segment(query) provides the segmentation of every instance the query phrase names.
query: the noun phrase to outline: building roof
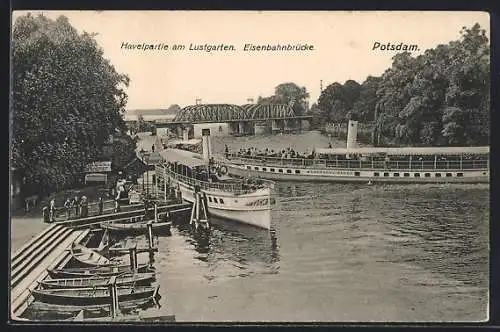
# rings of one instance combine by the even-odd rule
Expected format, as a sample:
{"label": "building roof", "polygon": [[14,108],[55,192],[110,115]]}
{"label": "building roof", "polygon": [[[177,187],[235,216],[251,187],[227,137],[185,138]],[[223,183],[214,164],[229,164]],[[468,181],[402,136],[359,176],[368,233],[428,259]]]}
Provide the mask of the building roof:
{"label": "building roof", "polygon": [[351,149],[341,148],[316,149],[316,152],[320,154],[334,154],[341,155],[354,154],[363,155],[376,154],[399,155],[450,155],[473,154],[488,154],[490,150],[489,146],[484,146],[482,147],[415,147],[393,148],[375,148],[371,147],[367,148],[355,148]]}
{"label": "building roof", "polygon": [[201,155],[199,154],[183,150],[167,148],[160,152],[165,161],[173,163],[174,162],[190,167],[193,167],[205,165]]}

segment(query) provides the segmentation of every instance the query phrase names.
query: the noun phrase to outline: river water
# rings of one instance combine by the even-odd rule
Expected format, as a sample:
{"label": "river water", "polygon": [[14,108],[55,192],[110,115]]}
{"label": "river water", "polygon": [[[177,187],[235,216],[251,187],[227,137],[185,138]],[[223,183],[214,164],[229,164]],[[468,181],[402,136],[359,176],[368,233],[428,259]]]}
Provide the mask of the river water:
{"label": "river water", "polygon": [[[277,190],[278,202],[273,211],[273,228],[271,232],[230,222],[214,221],[215,227],[208,238],[198,238],[187,230],[175,229],[172,238],[161,238],[157,266],[160,284],[165,295],[161,302],[176,315],[177,321],[220,321],[355,322],[399,322],[482,321],[488,318],[489,260],[489,184],[400,184],[383,185],[320,183],[279,183]],[[214,151],[221,152],[225,143],[233,150],[242,147],[281,148],[290,146],[299,151],[316,146],[326,147],[329,139],[315,132],[301,135],[260,137],[213,138]]]}
{"label": "river water", "polygon": [[[175,314],[178,322],[250,321],[267,322],[460,322],[484,321],[488,319],[489,261],[489,184],[384,184],[292,183],[284,182],[277,185],[277,202],[273,211],[272,232],[227,221],[213,220],[214,227],[209,235],[201,237],[182,227],[173,228],[173,236],[158,238],[159,252],[154,259],[161,296],[161,307],[148,309],[151,314]],[[214,150],[221,153],[225,143],[232,149],[254,146],[277,149],[290,146],[299,151],[328,145],[328,139],[315,132],[301,135],[241,138],[213,138]]]}

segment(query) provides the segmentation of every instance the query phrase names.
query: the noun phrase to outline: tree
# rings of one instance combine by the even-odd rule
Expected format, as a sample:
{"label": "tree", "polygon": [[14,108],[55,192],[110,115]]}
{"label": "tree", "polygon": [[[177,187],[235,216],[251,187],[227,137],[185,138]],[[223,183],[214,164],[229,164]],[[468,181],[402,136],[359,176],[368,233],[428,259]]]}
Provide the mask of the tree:
{"label": "tree", "polygon": [[257,102],[259,104],[291,104],[295,114],[300,115],[304,114],[307,111],[306,106],[306,101],[309,97],[309,93],[307,92],[305,87],[301,87],[294,83],[288,82],[290,83],[282,83],[275,87],[275,93],[273,96],[262,98],[264,97],[259,96]]}
{"label": "tree", "polygon": [[489,75],[489,46],[485,31],[476,24],[470,28],[463,27],[460,39],[428,50],[422,55],[413,58],[409,53],[397,54],[393,59],[393,65],[382,75],[377,92],[376,113],[397,116],[400,120],[395,132],[395,142],[407,144],[443,144],[462,145],[466,144],[481,145],[489,143],[490,82]]}
{"label": "tree", "polygon": [[176,115],[181,111],[181,107],[180,106],[176,104],[173,104],[169,106],[166,111],[166,114],[175,115]]}
{"label": "tree", "polygon": [[347,89],[346,90],[342,84],[336,82],[326,87],[326,89],[322,91],[318,101],[318,108],[321,110],[323,119],[328,122],[332,122],[336,123],[343,122],[348,118],[348,113],[352,108],[354,102],[352,98],[352,90]]}
{"label": "tree", "polygon": [[377,116],[375,111],[377,102],[377,91],[379,87],[380,77],[368,76],[366,80],[362,84],[360,87],[359,96],[353,104],[354,113],[358,114],[359,120],[365,123],[371,122],[376,120]]}
{"label": "tree", "polygon": [[12,35],[12,55],[13,69],[12,108],[13,114],[11,148],[13,166],[17,168],[23,180],[22,189],[25,194],[38,192],[45,193],[72,185],[80,176],[85,164],[99,156],[106,141],[116,130],[125,131],[126,127],[122,117],[127,98],[124,88],[129,84],[128,76],[117,73],[112,65],[103,56],[103,51],[97,44],[93,35],[87,33],[79,34],[70,24],[67,18],[62,16],[53,21],[41,15],[35,17],[28,14],[18,18],[14,23]]}

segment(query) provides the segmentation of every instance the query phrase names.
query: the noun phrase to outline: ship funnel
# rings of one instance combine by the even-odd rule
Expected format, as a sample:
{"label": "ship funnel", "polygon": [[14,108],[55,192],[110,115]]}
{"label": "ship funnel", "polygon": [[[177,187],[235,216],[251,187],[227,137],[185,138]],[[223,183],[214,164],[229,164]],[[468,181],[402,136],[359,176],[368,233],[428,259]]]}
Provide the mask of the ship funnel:
{"label": "ship funnel", "polygon": [[212,150],[210,134],[210,129],[208,128],[204,128],[206,129],[202,129],[202,140],[203,158],[204,162],[208,163],[212,155]]}
{"label": "ship funnel", "polygon": [[358,121],[351,120],[350,119],[348,123],[347,142],[347,149],[352,149],[357,147],[357,133]]}

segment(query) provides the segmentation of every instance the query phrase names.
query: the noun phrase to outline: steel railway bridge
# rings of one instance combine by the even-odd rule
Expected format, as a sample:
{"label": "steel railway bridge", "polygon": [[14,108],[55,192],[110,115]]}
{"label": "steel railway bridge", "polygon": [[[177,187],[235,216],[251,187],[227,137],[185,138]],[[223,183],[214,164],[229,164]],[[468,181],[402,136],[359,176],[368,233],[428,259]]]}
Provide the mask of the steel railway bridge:
{"label": "steel railway bridge", "polygon": [[173,121],[155,121],[156,128],[168,128],[174,132],[181,133],[187,130],[190,136],[197,136],[197,128],[206,127],[216,127],[221,128],[224,124],[224,133],[227,129],[227,134],[242,135],[268,133],[301,131],[304,121],[310,120],[311,116],[305,115],[298,115],[290,105],[286,104],[248,104],[244,105],[220,104],[199,104],[184,107],[176,116]]}

